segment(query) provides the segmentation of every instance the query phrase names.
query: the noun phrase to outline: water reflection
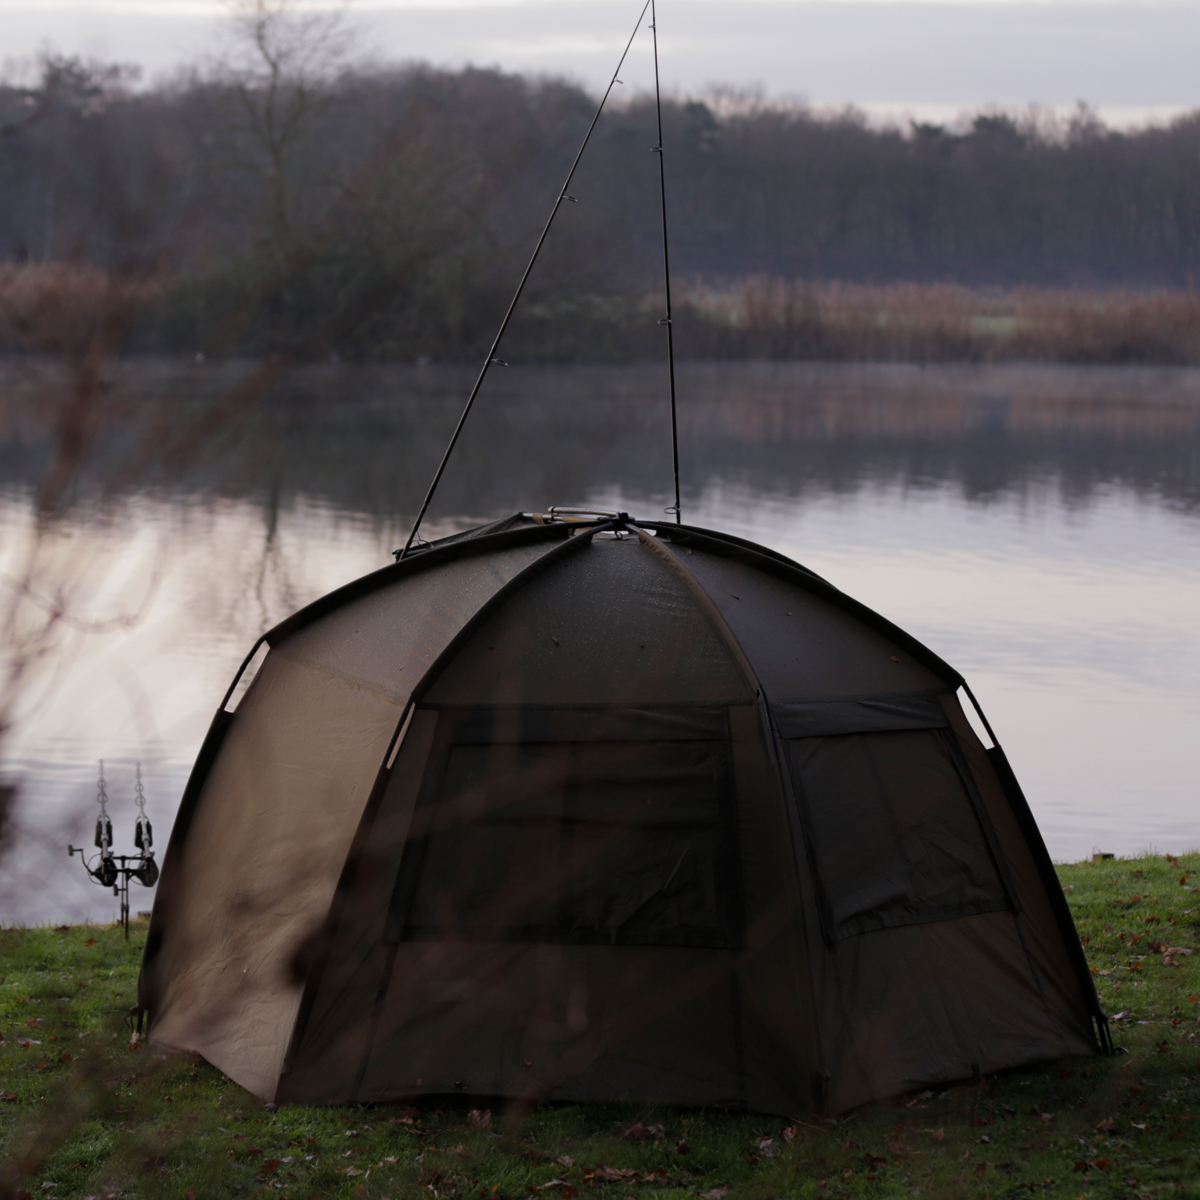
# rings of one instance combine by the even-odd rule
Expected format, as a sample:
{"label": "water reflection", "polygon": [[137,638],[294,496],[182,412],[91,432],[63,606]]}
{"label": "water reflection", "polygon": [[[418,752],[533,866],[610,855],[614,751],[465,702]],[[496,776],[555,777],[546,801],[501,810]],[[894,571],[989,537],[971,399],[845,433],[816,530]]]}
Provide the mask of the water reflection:
{"label": "water reflection", "polygon": [[[1068,503],[1085,502],[1096,487],[1114,483],[1190,511],[1200,505],[1200,373],[1194,370],[1001,366],[940,367],[740,363],[683,365],[678,375],[685,494],[695,500],[717,476],[769,493],[853,492],[870,479],[933,487],[953,480],[967,500],[984,500],[1052,478]],[[475,374],[471,367],[326,365],[289,375],[262,403],[234,411],[207,453],[189,471],[150,478],[156,488],[178,495],[220,495],[287,504],[299,496],[386,523],[413,512]],[[634,495],[670,492],[664,371],[656,367],[514,367],[493,371],[442,486],[438,512],[482,516],[549,503],[546,497],[578,497],[619,480]],[[123,368],[114,381],[117,419],[81,488],[83,498],[107,476],[133,428],[187,413],[247,375],[246,363],[207,366],[143,363]],[[41,391],[52,384],[52,371],[10,370],[0,377],[6,420],[0,439],[0,480],[33,484],[46,468],[47,440],[37,427]]]}
{"label": "water reflection", "polygon": [[[790,554],[914,632],[968,675],[1014,760],[1055,856],[1200,845],[1194,732],[1200,712],[1200,554],[1200,372],[1012,368],[888,368],[736,364],[682,369],[684,494],[687,519],[739,532]],[[258,633],[313,597],[384,563],[400,540],[470,379],[468,369],[326,366],[292,376],[185,473],[105,496],[102,486],[129,422],[113,429],[59,528],[56,565],[92,626],[65,631],[22,695],[19,724],[6,746],[8,772],[24,779],[23,836],[5,920],[108,918],[116,905],[64,855],[93,818],[95,759],[106,758],[119,851],[132,837],[134,760],[144,761],[151,812],[162,842],[202,731],[236,663]],[[545,368],[498,370],[439,495],[429,535],[520,508],[588,502],[654,516],[670,501],[669,453],[659,368]],[[48,452],[31,399],[47,379],[33,371],[7,382],[8,435],[0,440],[5,499],[0,505],[0,568],[12,574],[34,532],[30,493]],[[202,400],[237,376],[238,363],[203,369],[156,362],[127,368],[116,381],[132,421]]]}

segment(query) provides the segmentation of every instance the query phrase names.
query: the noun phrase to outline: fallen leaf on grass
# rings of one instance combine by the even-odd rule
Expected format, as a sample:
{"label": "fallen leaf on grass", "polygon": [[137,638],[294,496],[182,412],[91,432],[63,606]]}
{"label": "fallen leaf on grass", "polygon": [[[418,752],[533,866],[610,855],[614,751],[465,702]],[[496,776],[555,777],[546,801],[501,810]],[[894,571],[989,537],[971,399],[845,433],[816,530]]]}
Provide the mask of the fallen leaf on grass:
{"label": "fallen leaf on grass", "polygon": [[560,1165],[569,1168],[575,1165],[576,1160],[572,1157],[568,1156],[563,1156],[553,1161]]}
{"label": "fallen leaf on grass", "polygon": [[1094,1125],[1095,1130],[1102,1132],[1111,1132],[1115,1127],[1115,1120],[1112,1118],[1105,1118]]}
{"label": "fallen leaf on grass", "polygon": [[778,1144],[775,1139],[768,1136],[765,1136],[758,1139],[755,1143],[756,1148],[761,1155],[767,1159],[774,1159],[778,1154]]}
{"label": "fallen leaf on grass", "polygon": [[[382,1167],[386,1165],[394,1165],[398,1160],[397,1156],[392,1155],[379,1161],[378,1165]],[[311,1157],[310,1155],[305,1157]]]}
{"label": "fallen leaf on grass", "polygon": [[603,1165],[583,1171],[585,1180],[598,1180],[608,1182],[616,1182],[633,1179],[638,1173],[634,1168],[620,1169]]}
{"label": "fallen leaf on grass", "polygon": [[562,1179],[553,1179],[541,1185],[532,1185],[532,1190],[539,1192],[558,1187],[567,1186],[567,1181]]}
{"label": "fallen leaf on grass", "polygon": [[481,1110],[477,1109],[471,1109],[468,1113],[468,1124],[471,1128],[484,1129],[490,1126],[492,1118],[492,1113],[490,1109]]}
{"label": "fallen leaf on grass", "polygon": [[340,1167],[335,1168],[336,1171],[347,1176],[356,1176],[364,1174],[361,1168],[350,1166]]}
{"label": "fallen leaf on grass", "polygon": [[936,1141],[940,1141],[944,1140],[944,1128],[935,1129],[919,1129],[915,1131],[919,1133],[932,1136]]}
{"label": "fallen leaf on grass", "polygon": [[728,1187],[718,1187],[700,1194],[700,1200],[723,1200],[731,1189]]}
{"label": "fallen leaf on grass", "polygon": [[627,1140],[635,1142],[639,1142],[653,1136],[653,1132],[640,1122],[635,1122],[624,1128],[618,1135],[623,1140]]}

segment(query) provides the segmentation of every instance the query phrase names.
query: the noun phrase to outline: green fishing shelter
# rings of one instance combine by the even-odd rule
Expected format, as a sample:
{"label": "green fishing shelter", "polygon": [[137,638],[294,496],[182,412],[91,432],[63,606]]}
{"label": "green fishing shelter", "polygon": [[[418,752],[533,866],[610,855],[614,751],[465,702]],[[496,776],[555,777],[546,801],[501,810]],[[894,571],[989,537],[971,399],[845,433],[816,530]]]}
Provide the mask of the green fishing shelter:
{"label": "green fishing shelter", "polygon": [[163,866],[139,987],[152,1041],[198,1054],[264,1100],[328,1104],[444,1095],[728,1106],[782,1114],[833,1113],[908,1089],[1101,1048],[1107,1036],[1090,975],[1046,849],[1004,754],[967,721],[963,678],[930,650],[801,566],[767,549],[726,534],[617,516],[522,515],[429,545],[305,608],[266,634],[249,688],[219,709],[185,792]]}

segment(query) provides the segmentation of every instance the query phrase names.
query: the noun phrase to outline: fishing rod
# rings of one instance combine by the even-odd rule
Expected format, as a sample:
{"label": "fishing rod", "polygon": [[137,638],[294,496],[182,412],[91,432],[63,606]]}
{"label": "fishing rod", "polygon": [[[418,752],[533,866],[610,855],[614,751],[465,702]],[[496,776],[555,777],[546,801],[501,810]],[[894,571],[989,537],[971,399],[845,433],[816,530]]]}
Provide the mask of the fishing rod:
{"label": "fishing rod", "polygon": [[421,505],[411,531],[403,548],[393,553],[397,561],[402,561],[410,552],[418,537],[420,527],[491,365],[508,366],[495,356],[555,219],[564,201],[575,202],[568,190],[595,128],[615,85],[620,84],[619,74],[648,9],[651,13],[651,29],[654,36],[655,85],[658,143],[653,149],[659,158],[660,192],[662,211],[664,266],[666,274],[666,315],[659,323],[667,328],[675,502],[666,512],[674,512],[677,524],[681,522],[673,340],[672,330],[665,188],[662,148],[662,123],[654,0],[645,0],[634,27],[587,130],[477,377]]}
{"label": "fishing rod", "polygon": [[669,251],[662,121],[662,111],[657,41],[656,0],[650,0],[653,47],[658,145],[654,148],[658,158],[660,190],[665,299],[665,316],[659,323],[665,325],[667,333],[672,452],[673,458],[674,506],[664,511],[674,512],[676,524],[682,524],[680,491],[677,416]]}

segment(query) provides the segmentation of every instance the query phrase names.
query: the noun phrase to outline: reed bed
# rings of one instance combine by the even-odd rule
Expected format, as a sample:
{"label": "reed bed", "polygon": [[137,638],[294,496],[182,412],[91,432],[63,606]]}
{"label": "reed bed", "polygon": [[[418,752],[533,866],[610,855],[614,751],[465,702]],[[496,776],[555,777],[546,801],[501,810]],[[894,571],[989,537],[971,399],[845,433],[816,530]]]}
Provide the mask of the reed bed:
{"label": "reed bed", "polygon": [[86,262],[61,261],[32,264],[0,264],[0,352],[30,352],[73,360],[95,350],[99,342],[107,348],[120,348],[136,315],[164,295],[164,285],[157,279],[110,272]]}
{"label": "reed bed", "polygon": [[[696,281],[679,288],[675,306],[676,346],[681,357],[693,359],[889,363],[1053,362],[1070,364],[1200,366],[1200,295],[1191,290],[985,289],[952,284],[819,282],[758,275],[721,285]],[[0,266],[0,353],[29,352],[72,359],[104,347],[108,353],[194,354],[261,353],[267,346],[259,326],[269,323],[270,313],[253,313],[253,296],[244,317],[246,344],[210,345],[199,323],[175,320],[181,303],[205,305],[203,281],[111,273],[82,261]],[[656,322],[662,308],[661,296],[630,294],[531,304],[520,314],[506,345],[516,361],[645,361],[660,358],[665,346]],[[491,339],[491,314],[480,308],[475,327],[459,329],[455,339],[431,345],[426,335],[404,333],[400,327],[427,324],[400,316],[340,349],[342,357],[381,359],[472,360]],[[306,357],[303,339],[286,347],[290,356]],[[321,338],[312,353],[328,353],[328,338]]]}
{"label": "reed bed", "polygon": [[1146,364],[1184,366],[1200,364],[1200,298],[1193,291],[1149,291],[1022,288],[1010,291],[968,288],[960,285],[901,283],[879,285],[793,281],[757,276],[721,288],[696,283],[683,289],[679,326],[686,350],[692,357],[919,363],[955,362],[1044,361],[1086,364]]}

